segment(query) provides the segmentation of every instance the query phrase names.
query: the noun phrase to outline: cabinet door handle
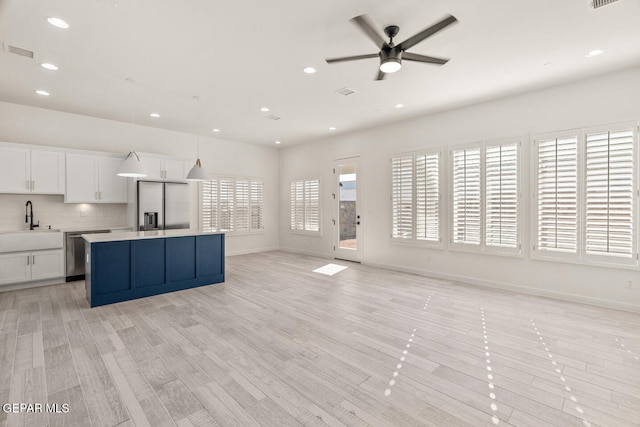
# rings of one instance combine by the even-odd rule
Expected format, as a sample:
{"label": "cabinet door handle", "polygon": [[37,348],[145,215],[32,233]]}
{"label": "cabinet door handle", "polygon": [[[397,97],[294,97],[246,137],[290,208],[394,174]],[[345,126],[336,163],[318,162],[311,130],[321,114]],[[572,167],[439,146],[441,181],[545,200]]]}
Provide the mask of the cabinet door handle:
{"label": "cabinet door handle", "polygon": [[30,265],[30,257],[31,256],[27,255],[27,265]]}
{"label": "cabinet door handle", "polygon": [[35,255],[32,255],[32,265],[35,265]]}
{"label": "cabinet door handle", "polygon": [[30,190],[31,188],[31,181],[29,180],[27,180],[26,183],[27,190]]}
{"label": "cabinet door handle", "polygon": [[31,186],[31,190],[35,190],[35,181],[33,180],[30,182],[32,183]]}

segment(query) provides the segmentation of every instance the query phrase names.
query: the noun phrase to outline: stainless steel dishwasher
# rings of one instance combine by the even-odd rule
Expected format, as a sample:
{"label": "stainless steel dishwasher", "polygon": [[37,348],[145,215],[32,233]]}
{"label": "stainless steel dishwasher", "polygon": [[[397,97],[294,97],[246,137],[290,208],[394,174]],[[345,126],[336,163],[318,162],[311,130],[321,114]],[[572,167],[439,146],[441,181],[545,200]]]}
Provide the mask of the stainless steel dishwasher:
{"label": "stainless steel dishwasher", "polygon": [[72,232],[66,232],[65,237],[66,255],[65,253],[66,267],[66,282],[80,280],[84,280],[85,274],[85,264],[84,260],[85,248],[85,241],[81,236],[84,234],[110,233],[110,230],[90,230],[92,231]]}

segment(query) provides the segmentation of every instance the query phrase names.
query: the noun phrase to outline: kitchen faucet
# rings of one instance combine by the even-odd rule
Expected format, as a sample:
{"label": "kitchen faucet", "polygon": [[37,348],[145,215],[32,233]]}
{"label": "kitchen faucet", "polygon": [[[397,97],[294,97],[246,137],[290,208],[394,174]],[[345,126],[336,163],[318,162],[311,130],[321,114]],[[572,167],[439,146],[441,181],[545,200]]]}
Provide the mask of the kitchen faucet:
{"label": "kitchen faucet", "polygon": [[[28,224],[29,222],[30,228],[30,230],[34,230],[34,228],[39,227],[39,220],[37,224],[33,224],[33,207],[32,203],[29,199],[26,203],[25,207],[26,211],[25,219]],[[29,207],[30,209],[30,214],[29,211]]]}

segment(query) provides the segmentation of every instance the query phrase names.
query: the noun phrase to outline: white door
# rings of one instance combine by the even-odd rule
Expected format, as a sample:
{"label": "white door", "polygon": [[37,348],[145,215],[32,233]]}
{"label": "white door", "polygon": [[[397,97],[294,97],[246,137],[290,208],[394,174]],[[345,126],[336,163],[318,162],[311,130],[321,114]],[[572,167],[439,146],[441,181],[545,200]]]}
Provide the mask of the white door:
{"label": "white door", "polygon": [[334,214],[333,218],[334,228],[334,258],[358,262],[362,261],[362,244],[361,209],[362,201],[360,197],[360,160],[358,156],[352,158],[336,160],[334,164],[334,180],[335,184],[334,197]]}
{"label": "white door", "polygon": [[97,175],[96,170],[95,157],[90,155],[72,154],[67,154],[66,159],[66,182],[65,203],[95,203],[97,200]]}
{"label": "white door", "polygon": [[26,252],[15,254],[6,254],[0,255],[0,284],[17,283],[29,280],[30,266],[30,253]]}
{"label": "white door", "polygon": [[31,169],[32,190],[34,193],[47,194],[64,194],[65,190],[65,170],[64,153],[51,151],[37,150],[31,150]]}
{"label": "white door", "polygon": [[104,157],[98,156],[98,201],[102,203],[127,203],[127,177],[122,177],[117,175],[117,171],[123,160],[118,158]]}
{"label": "white door", "polygon": [[32,252],[31,259],[31,280],[38,280],[51,278],[64,277],[64,262],[63,249],[57,250]]}

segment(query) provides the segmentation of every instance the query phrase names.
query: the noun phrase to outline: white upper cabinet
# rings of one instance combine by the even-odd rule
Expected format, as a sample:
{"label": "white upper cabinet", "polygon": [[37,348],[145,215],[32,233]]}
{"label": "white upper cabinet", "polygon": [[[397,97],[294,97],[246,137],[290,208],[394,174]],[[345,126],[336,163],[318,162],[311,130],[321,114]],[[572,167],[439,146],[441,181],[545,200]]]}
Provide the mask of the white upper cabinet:
{"label": "white upper cabinet", "polygon": [[149,156],[141,153],[141,160],[145,167],[148,176],[142,179],[170,180],[175,181],[181,181],[185,179],[186,174],[184,168],[184,162],[180,160],[172,160]]}
{"label": "white upper cabinet", "polygon": [[64,194],[65,186],[65,177],[64,173],[65,159],[63,152],[24,148],[20,148],[13,146],[0,146],[0,193],[16,193],[55,194]]}
{"label": "white upper cabinet", "polygon": [[127,178],[117,176],[117,170],[123,159],[105,156],[78,154],[67,154],[65,203],[127,203]]}
{"label": "white upper cabinet", "polygon": [[31,149],[31,165],[30,169],[32,192],[42,194],[64,194],[65,190],[65,157],[63,152],[57,152]]}

